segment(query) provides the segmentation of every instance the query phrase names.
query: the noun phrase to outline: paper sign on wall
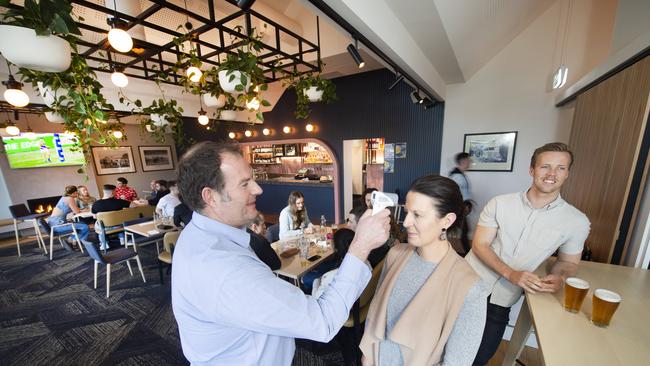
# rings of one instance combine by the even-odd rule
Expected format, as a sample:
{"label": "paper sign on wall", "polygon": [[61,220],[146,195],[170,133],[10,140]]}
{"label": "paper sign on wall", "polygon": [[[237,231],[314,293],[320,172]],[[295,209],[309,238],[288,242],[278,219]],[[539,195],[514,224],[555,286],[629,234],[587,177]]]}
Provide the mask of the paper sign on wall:
{"label": "paper sign on wall", "polygon": [[407,143],[395,143],[394,150],[394,157],[397,159],[402,158],[406,158],[407,150]]}

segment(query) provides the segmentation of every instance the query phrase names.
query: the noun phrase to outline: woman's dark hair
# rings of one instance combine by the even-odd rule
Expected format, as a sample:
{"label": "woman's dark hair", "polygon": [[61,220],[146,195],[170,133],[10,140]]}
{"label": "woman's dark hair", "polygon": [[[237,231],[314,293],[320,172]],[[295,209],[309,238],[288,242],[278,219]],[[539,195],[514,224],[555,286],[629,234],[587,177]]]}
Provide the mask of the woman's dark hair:
{"label": "woman's dark hair", "polygon": [[368,209],[363,205],[357,205],[352,208],[349,213],[352,215],[354,215],[357,221],[358,223],[358,221],[365,212]]}
{"label": "woman's dark hair", "polygon": [[299,229],[302,225],[305,220],[305,213],[306,209],[304,205],[302,210],[298,211],[296,207],[296,201],[300,198],[304,199],[304,195],[299,191],[293,191],[289,194],[288,201],[289,211],[292,221],[292,230]]}
{"label": "woman's dark hair", "polygon": [[464,220],[463,200],[462,195],[458,186],[454,181],[446,177],[435,175],[428,175],[416,179],[412,184],[409,190],[411,192],[415,192],[431,197],[433,205],[440,217],[450,213],[456,214],[457,218],[453,224],[447,229],[452,229],[461,225]]}
{"label": "woman's dark hair", "polygon": [[66,185],[64,192],[64,196],[70,196],[78,191],[77,187],[73,185],[68,185],[67,187]]}
{"label": "woman's dark hair", "polygon": [[186,152],[179,163],[177,183],[182,197],[186,204],[191,210],[201,212],[205,206],[202,196],[202,192],[203,188],[208,187],[219,192],[223,190],[225,183],[224,175],[221,170],[222,156],[227,153],[235,155],[243,156],[239,146],[229,143],[222,143],[210,141],[205,141],[195,145]]}
{"label": "woman's dark hair", "polygon": [[117,177],[117,181],[125,185],[128,184],[128,180],[127,179],[123,177],[119,177],[118,179]]}
{"label": "woman's dark hair", "polygon": [[340,264],[345,256],[354,237],[355,232],[346,228],[337,230],[333,237],[334,246],[336,250],[334,260]]}

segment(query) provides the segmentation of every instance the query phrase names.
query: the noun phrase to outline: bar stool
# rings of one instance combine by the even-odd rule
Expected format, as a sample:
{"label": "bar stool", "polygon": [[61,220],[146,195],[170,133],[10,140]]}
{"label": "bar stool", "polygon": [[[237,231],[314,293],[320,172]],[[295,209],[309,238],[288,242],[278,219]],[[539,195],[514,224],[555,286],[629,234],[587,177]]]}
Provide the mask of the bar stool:
{"label": "bar stool", "polygon": [[49,213],[31,214],[25,204],[18,204],[16,205],[9,206],[9,209],[12,215],[17,247],[18,254],[19,258],[21,255],[19,234],[18,227],[18,223],[30,221],[32,222],[35,232],[38,245],[43,249],[45,254],[48,254],[46,247],[40,235],[40,232],[37,221],[38,219],[49,215]]}

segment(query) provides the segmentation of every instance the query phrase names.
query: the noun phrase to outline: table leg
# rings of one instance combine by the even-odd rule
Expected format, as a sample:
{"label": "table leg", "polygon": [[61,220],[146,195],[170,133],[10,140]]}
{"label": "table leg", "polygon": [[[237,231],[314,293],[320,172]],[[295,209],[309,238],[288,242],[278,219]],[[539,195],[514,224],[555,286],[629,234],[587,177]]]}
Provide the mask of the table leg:
{"label": "table leg", "polygon": [[15,219],[14,218],[13,222],[15,234],[18,254],[19,258],[21,255],[20,245],[19,232],[17,226],[17,220]]}
{"label": "table leg", "polygon": [[510,366],[515,365],[516,359],[519,357],[532,330],[532,319],[526,299],[524,299],[514,330],[507,348],[505,354],[502,364],[502,366]]}

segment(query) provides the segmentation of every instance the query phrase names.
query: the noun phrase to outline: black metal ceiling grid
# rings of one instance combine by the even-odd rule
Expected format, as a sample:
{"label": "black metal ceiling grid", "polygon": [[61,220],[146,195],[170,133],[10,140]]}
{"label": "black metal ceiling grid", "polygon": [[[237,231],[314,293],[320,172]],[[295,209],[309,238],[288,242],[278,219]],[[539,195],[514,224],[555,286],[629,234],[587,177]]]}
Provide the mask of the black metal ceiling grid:
{"label": "black metal ceiling grid", "polygon": [[[206,66],[219,66],[220,62],[229,54],[236,55],[236,49],[246,42],[254,21],[266,22],[273,31],[273,44],[262,42],[259,60],[268,82],[275,81],[287,77],[285,73],[276,73],[273,69],[279,69],[292,74],[296,69],[299,74],[319,70],[320,40],[314,43],[293,32],[269,18],[250,9],[246,11],[238,10],[222,19],[216,19],[214,0],[207,0],[208,12],[207,17],[165,0],[148,0],[153,4],[136,16],[132,16],[116,11],[112,8],[86,0],[70,0],[78,7],[82,7],[111,16],[116,15],[127,23],[125,28],[130,29],[136,26],[142,26],[169,36],[170,42],[160,45],[134,38],[134,47],[129,53],[119,53],[109,46],[107,38],[107,30],[80,21],[78,25],[85,38],[94,38],[100,41],[94,42],[82,39],[78,41],[81,55],[87,59],[92,69],[106,72],[106,64],[124,68],[127,76],[149,80],[161,70],[170,76],[165,82],[171,84],[181,84],[182,70],[173,71],[183,51],[171,39],[185,35],[177,30],[178,24],[157,24],[153,18],[161,12],[172,12],[190,20],[193,26],[192,33],[199,59]],[[297,43],[298,52],[292,52],[282,48],[280,40],[289,38]],[[206,40],[208,34],[214,35],[218,34],[219,44],[213,44]],[[245,25],[243,32],[239,32],[232,24],[242,20]],[[314,61],[307,61],[306,55],[315,54]],[[234,40],[231,44],[226,44],[226,38]],[[235,0],[228,0],[229,3],[235,4]]]}

